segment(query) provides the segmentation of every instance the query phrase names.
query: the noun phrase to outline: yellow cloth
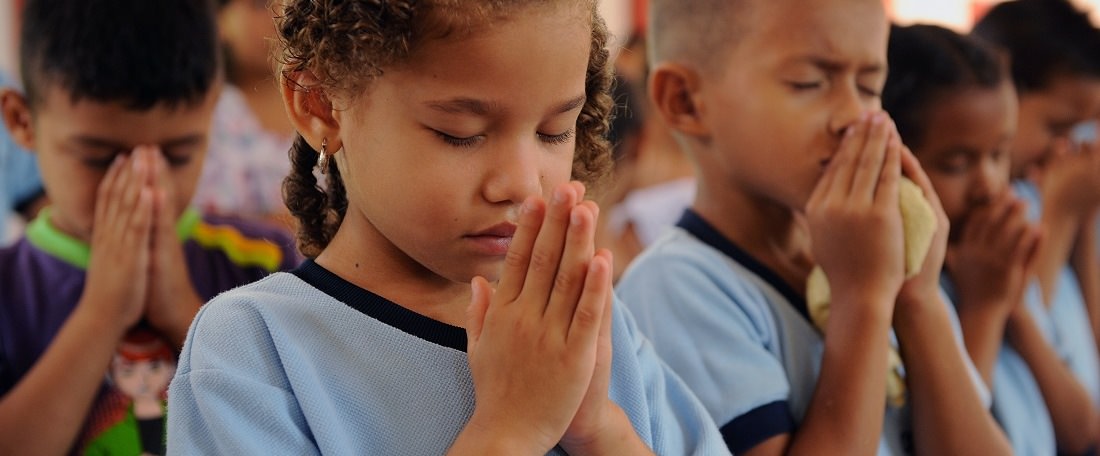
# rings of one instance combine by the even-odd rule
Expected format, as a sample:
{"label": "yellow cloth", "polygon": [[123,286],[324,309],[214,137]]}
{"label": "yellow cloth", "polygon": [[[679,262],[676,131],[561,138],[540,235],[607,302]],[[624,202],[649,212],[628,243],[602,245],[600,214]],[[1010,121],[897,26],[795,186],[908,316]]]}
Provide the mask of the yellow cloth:
{"label": "yellow cloth", "polygon": [[[905,257],[905,278],[910,278],[920,272],[921,267],[928,253],[936,228],[936,218],[931,206],[925,198],[920,188],[907,178],[902,178],[899,188],[899,205],[903,222]],[[816,327],[824,334],[829,314],[830,289],[825,273],[819,266],[815,266],[808,279],[806,296],[809,313]],[[897,407],[904,406],[906,395],[903,362],[895,347],[891,347],[888,361],[887,400],[890,405]]]}

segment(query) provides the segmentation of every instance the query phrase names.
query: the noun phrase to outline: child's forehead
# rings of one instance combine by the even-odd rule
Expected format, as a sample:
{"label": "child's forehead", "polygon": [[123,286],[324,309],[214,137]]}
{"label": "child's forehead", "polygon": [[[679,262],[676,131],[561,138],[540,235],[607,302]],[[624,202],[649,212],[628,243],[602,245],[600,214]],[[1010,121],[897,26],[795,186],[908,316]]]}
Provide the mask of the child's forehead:
{"label": "child's forehead", "polygon": [[[1081,75],[1072,75],[1063,73],[1051,77],[1044,89],[1021,92],[1021,98],[1041,98],[1046,111],[1050,112],[1055,117],[1082,119],[1100,114],[1100,78]],[[1024,106],[1030,107],[1034,104],[1025,104]]]}
{"label": "child's forehead", "polygon": [[155,144],[164,147],[179,145],[201,144],[208,136],[217,96],[214,92],[199,102],[187,103],[160,104],[147,108],[134,107],[123,101],[102,101],[85,98],[73,98],[72,94],[60,88],[54,88],[47,91],[35,105],[33,114],[42,134],[67,143],[99,148],[129,148],[143,144]]}
{"label": "child's forehead", "polygon": [[67,123],[84,119],[90,122],[99,122],[108,124],[117,123],[122,119],[154,122],[161,120],[200,117],[210,117],[220,91],[220,86],[207,92],[201,99],[184,101],[167,101],[148,106],[137,106],[127,99],[101,100],[79,95],[57,84],[49,84],[37,99],[32,101],[36,115],[48,114],[52,117],[66,118]]}
{"label": "child's forehead", "polygon": [[740,45],[750,47],[774,60],[804,59],[810,56],[843,60],[857,59],[866,64],[885,64],[889,25],[880,0],[772,0],[755,2],[754,7],[745,11],[751,16],[742,22],[745,28]]}

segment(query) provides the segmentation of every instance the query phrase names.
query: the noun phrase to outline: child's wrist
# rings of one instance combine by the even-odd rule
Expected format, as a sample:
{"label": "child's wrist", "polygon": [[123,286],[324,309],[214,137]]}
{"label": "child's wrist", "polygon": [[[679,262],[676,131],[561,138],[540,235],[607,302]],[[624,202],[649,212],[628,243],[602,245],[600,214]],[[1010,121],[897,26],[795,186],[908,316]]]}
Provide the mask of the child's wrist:
{"label": "child's wrist", "polygon": [[562,446],[570,455],[581,456],[591,456],[629,454],[651,454],[653,453],[637,434],[625,412],[614,402],[609,401],[607,412],[602,420],[607,425],[589,439],[582,441],[566,438],[561,441]]}
{"label": "child's wrist", "polygon": [[922,284],[924,283],[910,287],[903,287],[898,294],[897,305],[920,306],[929,305],[929,303],[935,303],[940,301],[940,291],[938,285],[934,284]]}
{"label": "child's wrist", "polygon": [[[843,315],[839,318],[850,321],[860,320],[869,323],[879,321],[889,323],[894,311],[897,298],[897,291],[891,292],[887,290],[876,290],[868,287],[845,293],[834,293],[831,299],[833,303],[830,307],[830,314],[834,316]],[[830,317],[830,321],[835,320]]]}
{"label": "child's wrist", "polygon": [[513,420],[488,417],[476,410],[452,446],[449,455],[475,454],[480,455],[541,455],[550,451],[557,444],[557,439],[552,439],[547,436],[543,436],[531,429],[525,429]]}

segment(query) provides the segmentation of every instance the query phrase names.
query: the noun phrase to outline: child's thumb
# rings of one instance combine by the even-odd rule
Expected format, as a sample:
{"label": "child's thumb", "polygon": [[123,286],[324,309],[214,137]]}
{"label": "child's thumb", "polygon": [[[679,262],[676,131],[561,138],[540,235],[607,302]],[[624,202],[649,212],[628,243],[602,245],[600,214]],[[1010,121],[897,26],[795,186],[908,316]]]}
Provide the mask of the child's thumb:
{"label": "child's thumb", "polygon": [[474,345],[480,337],[488,307],[491,299],[492,289],[488,282],[483,277],[477,276],[471,282],[471,301],[466,311],[467,321],[466,327],[468,343],[468,352],[472,351]]}

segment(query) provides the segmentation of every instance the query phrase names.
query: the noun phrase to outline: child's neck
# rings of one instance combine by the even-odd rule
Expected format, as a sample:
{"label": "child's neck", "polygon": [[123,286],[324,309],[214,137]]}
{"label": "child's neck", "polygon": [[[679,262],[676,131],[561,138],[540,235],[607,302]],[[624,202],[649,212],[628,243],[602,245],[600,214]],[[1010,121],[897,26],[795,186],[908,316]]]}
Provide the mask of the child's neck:
{"label": "child's neck", "polygon": [[809,233],[802,216],[794,211],[773,201],[755,197],[745,192],[734,190],[717,197],[709,196],[710,191],[700,191],[692,208],[724,236],[754,258],[777,274],[796,291],[804,292],[806,281],[814,264],[812,256]]}
{"label": "child's neck", "polygon": [[332,240],[316,260],[319,265],[351,283],[378,295],[414,312],[453,326],[465,327],[465,312],[470,300],[470,286],[449,280],[436,274],[406,255],[381,234],[364,218],[354,216],[354,209],[349,207],[346,217]]}

